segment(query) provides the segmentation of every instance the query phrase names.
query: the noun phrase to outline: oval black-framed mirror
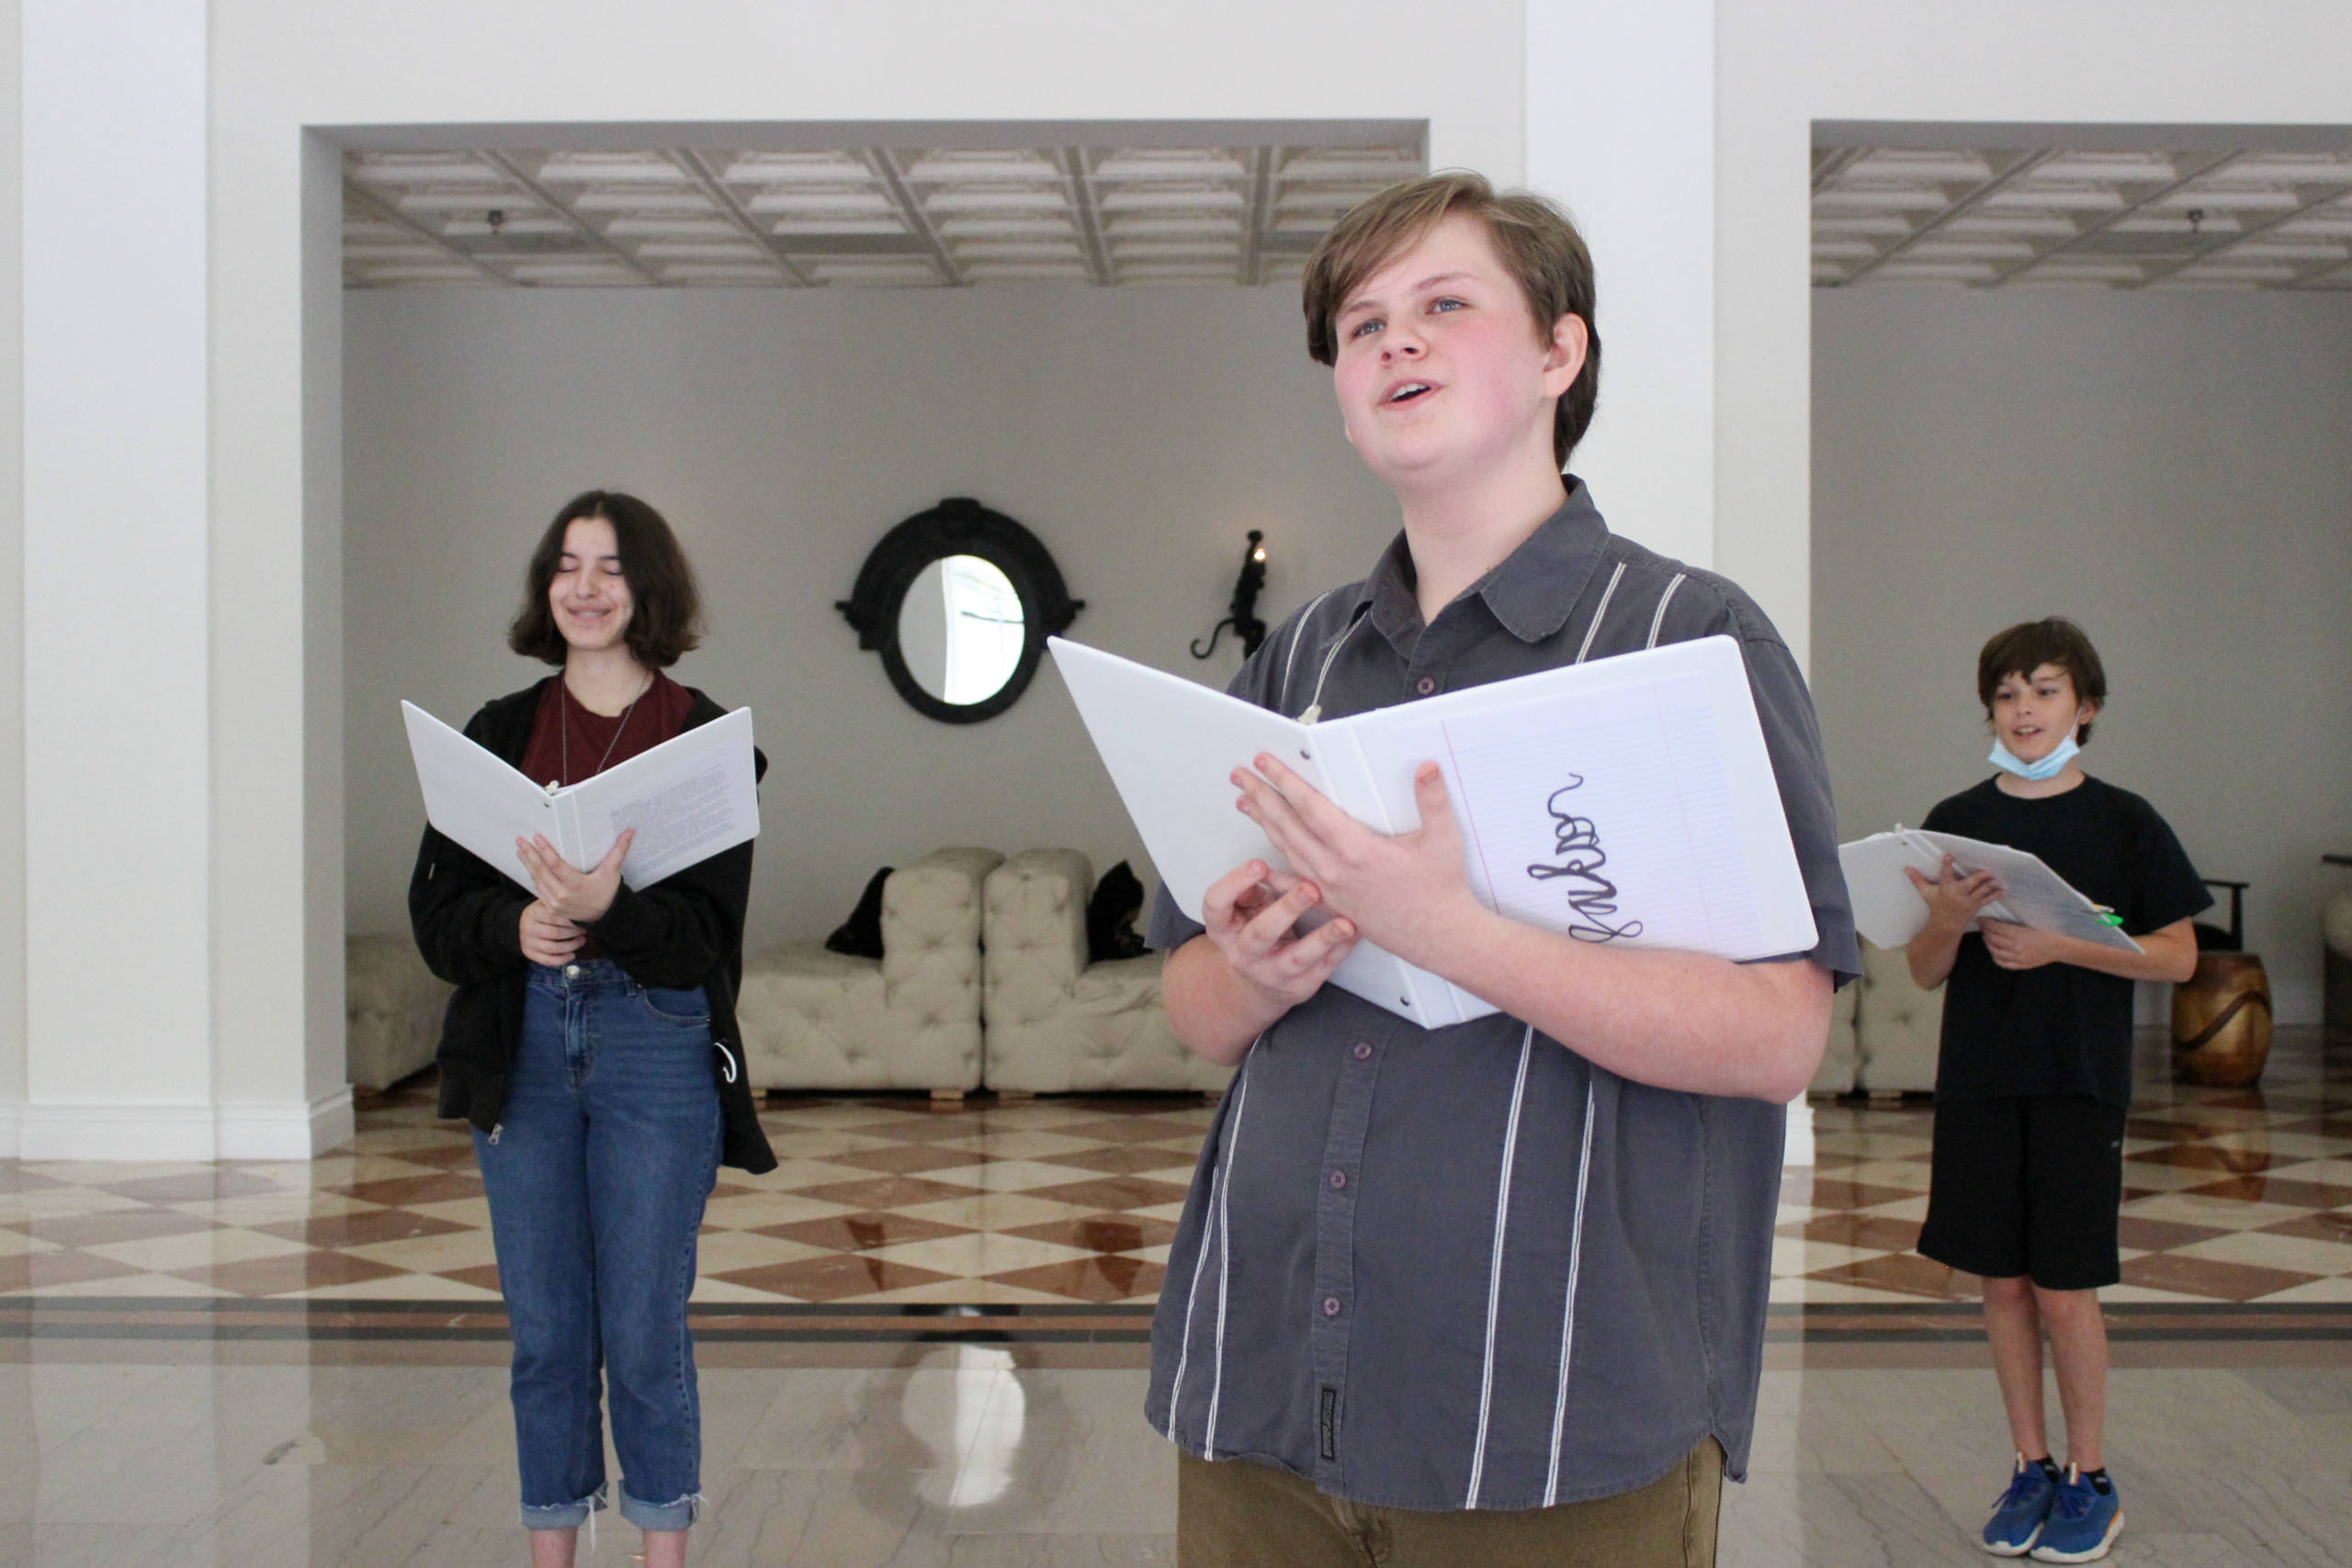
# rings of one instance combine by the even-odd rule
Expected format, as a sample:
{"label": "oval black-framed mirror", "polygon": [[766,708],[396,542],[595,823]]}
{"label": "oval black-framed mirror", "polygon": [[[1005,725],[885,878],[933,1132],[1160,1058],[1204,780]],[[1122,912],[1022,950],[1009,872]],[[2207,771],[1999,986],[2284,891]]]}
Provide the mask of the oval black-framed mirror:
{"label": "oval black-framed mirror", "polygon": [[894,688],[917,712],[946,723],[979,723],[1009,709],[1033,679],[1047,637],[1067,629],[1085,604],[1069,598],[1056,563],[1045,546],[1021,524],[967,497],[951,497],[896,525],[878,542],[860,570],[851,598],[835,604],[858,634],[861,649],[878,652]]}

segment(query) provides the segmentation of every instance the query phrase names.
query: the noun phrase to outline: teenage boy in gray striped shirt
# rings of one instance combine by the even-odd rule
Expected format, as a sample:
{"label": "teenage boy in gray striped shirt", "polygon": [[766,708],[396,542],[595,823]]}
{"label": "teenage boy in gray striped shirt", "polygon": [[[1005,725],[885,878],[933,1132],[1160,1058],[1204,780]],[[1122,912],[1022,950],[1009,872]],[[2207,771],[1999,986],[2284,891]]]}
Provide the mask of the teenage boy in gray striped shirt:
{"label": "teenage boy in gray striped shirt", "polygon": [[[1753,1426],[1787,1101],[1804,1090],[1823,1049],[1833,987],[1859,968],[1818,736],[1802,677],[1771,624],[1736,586],[1611,535],[1582,482],[1561,472],[1595,405],[1600,353],[1590,258],[1569,220],[1545,202],[1456,174],[1392,187],[1343,217],[1309,262],[1304,296],[1310,354],[1331,367],[1348,439],[1400,499],[1404,528],[1365,579],[1316,599],[1265,642],[1231,690],[1267,707],[1331,717],[1664,642],[1724,633],[1739,640],[1820,935],[1813,950],[1747,965],[1688,953],[1595,946],[1505,919],[1475,900],[1439,770],[1419,772],[1419,830],[1386,838],[1358,826],[1270,755],[1234,773],[1239,805],[1291,868],[1250,863],[1212,886],[1197,925],[1161,893],[1153,922],[1170,1025],[1196,1053],[1239,1067],[1202,1153],[1156,1318],[1149,1419],[1179,1446],[1179,1560],[1191,1565],[1712,1563],[1723,1474],[1743,1475]],[[1498,1005],[1488,1019],[1428,1032],[1324,982],[1362,937]]]}

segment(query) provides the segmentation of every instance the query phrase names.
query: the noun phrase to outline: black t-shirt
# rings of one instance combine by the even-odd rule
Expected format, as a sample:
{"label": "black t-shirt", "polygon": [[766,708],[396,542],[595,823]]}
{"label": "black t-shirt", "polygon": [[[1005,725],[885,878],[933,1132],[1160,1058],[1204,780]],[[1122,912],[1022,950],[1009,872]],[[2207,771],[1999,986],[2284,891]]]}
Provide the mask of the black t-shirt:
{"label": "black t-shirt", "polygon": [[[1946,988],[1936,1093],[1951,1100],[2085,1093],[2115,1107],[2130,1104],[2133,981],[2064,963],[2014,972],[1995,964],[1981,936],[1973,930],[1962,938]],[[2120,914],[2125,933],[2142,936],[2199,912],[2212,901],[2174,833],[2154,808],[2137,795],[2087,775],[2080,785],[2059,795],[2035,799],[2008,795],[1991,779],[1939,803],[1922,827],[2030,851],[2085,896]]]}

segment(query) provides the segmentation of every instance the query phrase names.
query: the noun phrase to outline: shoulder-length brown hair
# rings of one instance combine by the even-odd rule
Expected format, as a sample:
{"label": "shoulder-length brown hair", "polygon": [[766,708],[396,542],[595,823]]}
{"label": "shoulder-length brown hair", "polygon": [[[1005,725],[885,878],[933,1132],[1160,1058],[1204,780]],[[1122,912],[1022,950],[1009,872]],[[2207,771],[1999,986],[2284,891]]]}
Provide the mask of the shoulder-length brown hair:
{"label": "shoulder-length brown hair", "polygon": [[624,639],[635,660],[648,669],[664,669],[698,646],[701,635],[701,603],[693,570],[670,526],[656,510],[638,498],[621,491],[592,490],[567,502],[543,534],[529,560],[523,604],[509,630],[508,640],[514,652],[560,666],[570,651],[548,604],[550,586],[560,563],[569,525],[582,519],[603,520],[612,526],[634,606]]}

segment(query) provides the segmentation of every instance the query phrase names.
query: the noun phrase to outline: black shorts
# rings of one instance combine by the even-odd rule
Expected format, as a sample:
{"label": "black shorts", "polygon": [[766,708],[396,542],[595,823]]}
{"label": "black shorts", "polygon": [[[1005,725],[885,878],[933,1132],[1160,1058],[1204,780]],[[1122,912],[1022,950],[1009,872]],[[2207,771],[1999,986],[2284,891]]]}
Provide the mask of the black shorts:
{"label": "black shorts", "polygon": [[1918,1247],[1922,1256],[1986,1278],[2027,1277],[2050,1290],[2094,1289],[2119,1281],[2118,1223],[2121,1191],[2121,1146],[2127,1110],[2080,1095],[1936,1101],[1930,1199]]}

